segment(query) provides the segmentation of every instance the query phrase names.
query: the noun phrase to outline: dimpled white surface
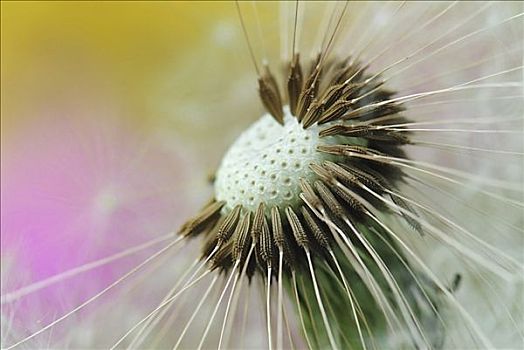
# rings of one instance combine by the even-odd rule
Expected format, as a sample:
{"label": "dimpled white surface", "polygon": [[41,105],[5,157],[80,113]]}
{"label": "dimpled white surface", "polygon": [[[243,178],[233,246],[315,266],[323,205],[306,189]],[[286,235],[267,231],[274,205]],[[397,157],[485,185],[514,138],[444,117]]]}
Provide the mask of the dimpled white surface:
{"label": "dimpled white surface", "polygon": [[312,180],[318,178],[309,168],[309,164],[315,162],[321,164],[323,160],[332,159],[334,157],[315,150],[319,143],[327,144],[332,137],[319,140],[319,128],[316,124],[305,130],[291,114],[286,105],[285,110],[284,125],[280,125],[268,114],[264,115],[246,130],[242,134],[229,149],[223,159],[216,175],[215,188],[216,199],[226,201],[225,209],[230,210],[239,204],[251,211],[255,211],[260,202],[264,202],[267,208],[274,206],[284,207],[289,206],[295,207],[299,202],[300,189],[299,184],[300,179]]}

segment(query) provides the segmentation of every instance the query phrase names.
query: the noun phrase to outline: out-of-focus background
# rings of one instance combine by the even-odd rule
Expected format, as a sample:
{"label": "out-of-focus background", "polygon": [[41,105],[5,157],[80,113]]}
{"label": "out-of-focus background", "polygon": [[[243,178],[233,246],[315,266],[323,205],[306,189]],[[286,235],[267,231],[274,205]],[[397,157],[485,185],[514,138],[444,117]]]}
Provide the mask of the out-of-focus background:
{"label": "out-of-focus background", "polygon": [[[58,113],[59,109],[72,109],[89,114],[91,120],[105,119],[109,113],[113,118],[124,120],[127,126],[142,133],[155,129],[159,122],[165,125],[170,122],[182,134],[203,116],[189,113],[174,113],[177,105],[185,105],[184,98],[194,99],[199,92],[208,94],[200,97],[210,105],[215,104],[222,91],[197,91],[196,86],[217,86],[216,77],[223,73],[225,56],[232,70],[239,65],[242,70],[247,62],[240,40],[235,10],[231,3],[203,3],[181,2],[162,3],[130,2],[126,3],[108,2],[7,2],[2,4],[2,123],[5,140],[9,141],[19,131],[31,124],[43,119],[42,111],[75,119],[75,113]],[[215,72],[215,77],[210,76],[207,82],[202,72]],[[173,113],[161,103],[166,104],[172,101]],[[219,83],[223,90],[227,83],[223,81]],[[205,54],[197,56],[199,50]]]}
{"label": "out-of-focus background", "polygon": [[[227,144],[255,116],[239,118],[256,100],[256,92],[245,89],[245,80],[231,79],[238,72],[251,72],[241,35],[233,3],[152,2],[2,2],[1,64],[1,171],[2,295],[84,264],[113,254],[177,229],[181,223],[208,199],[212,192],[205,176],[214,171]],[[17,304],[5,306],[3,317],[15,315],[9,324],[14,329],[35,323],[44,324],[91,296],[151,253],[147,250],[135,255],[42,290]],[[257,82],[250,77],[250,87]]]}

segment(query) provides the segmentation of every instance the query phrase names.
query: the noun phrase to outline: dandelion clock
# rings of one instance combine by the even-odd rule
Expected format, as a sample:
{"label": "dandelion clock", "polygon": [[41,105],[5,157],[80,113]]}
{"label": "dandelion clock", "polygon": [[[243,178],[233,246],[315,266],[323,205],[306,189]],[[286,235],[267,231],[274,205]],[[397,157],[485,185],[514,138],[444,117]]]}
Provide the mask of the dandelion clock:
{"label": "dandelion clock", "polygon": [[[2,161],[2,347],[8,349],[58,348],[85,349],[518,349],[524,347],[523,219],[523,4],[498,2],[292,2],[156,3],[98,3],[39,5],[3,5],[5,57],[2,82],[5,98]],[[26,34],[37,35],[36,47],[16,53],[14,42]],[[48,28],[37,34],[38,22],[52,19],[72,29],[67,33]],[[34,63],[36,51],[44,57],[26,73],[15,64],[20,57]],[[36,72],[50,80],[22,93]],[[17,14],[32,16],[33,21],[14,25]],[[50,50],[60,39],[67,44]],[[29,107],[20,102],[28,95]]]}

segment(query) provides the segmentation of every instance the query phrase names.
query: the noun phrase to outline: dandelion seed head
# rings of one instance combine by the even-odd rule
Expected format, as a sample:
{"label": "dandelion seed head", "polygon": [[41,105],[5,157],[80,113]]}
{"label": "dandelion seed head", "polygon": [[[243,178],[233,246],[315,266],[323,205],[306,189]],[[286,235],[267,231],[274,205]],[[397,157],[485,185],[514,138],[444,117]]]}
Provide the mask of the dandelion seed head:
{"label": "dandelion seed head", "polygon": [[[381,129],[367,122],[387,116],[388,120],[401,121],[404,107],[392,101],[381,102],[395,94],[374,79],[359,62],[348,59],[335,59],[321,69],[322,55],[318,56],[307,65],[303,65],[297,53],[288,64],[287,82],[284,95],[268,65],[264,65],[264,73],[258,78],[259,95],[267,113],[240,135],[225,155],[215,177],[215,197],[198,215],[187,222],[180,231],[183,236],[196,236],[204,232],[209,238],[203,249],[203,256],[212,259],[212,268],[230,269],[232,262],[248,261],[247,276],[252,275],[276,264],[275,252],[279,251],[288,266],[307,266],[306,257],[313,246],[322,247],[313,254],[322,256],[321,251],[330,249],[331,233],[325,222],[319,222],[319,212],[333,214],[332,220],[363,220],[365,199],[356,194],[364,182],[380,192],[394,185],[401,176],[400,172],[382,164],[370,164],[369,160],[380,154],[402,155],[402,146],[410,142],[407,136]],[[251,246],[255,249],[251,263],[247,256]],[[420,227],[418,223],[408,219],[412,227]],[[217,257],[211,257],[218,250]]]}
{"label": "dandelion seed head", "polygon": [[[522,130],[522,5],[493,3],[322,3],[300,2],[238,4],[240,22],[228,3],[223,15],[214,4],[196,5],[198,16],[184,16],[176,3],[176,22],[169,11],[161,10],[169,19],[169,32],[182,36],[176,41],[154,31],[163,17],[155,14],[144,44],[131,34],[133,52],[126,52],[125,63],[140,46],[138,79],[130,79],[126,63],[124,92],[132,80],[139,88],[132,101],[147,101],[145,108],[116,108],[127,112],[114,126],[105,113],[93,113],[89,102],[89,119],[97,129],[85,128],[73,112],[73,131],[62,128],[51,138],[44,127],[37,130],[45,139],[24,134],[21,150],[31,146],[31,152],[12,153],[2,181],[2,346],[20,348],[198,348],[338,348],[371,349],[394,348],[443,349],[466,348],[521,348],[524,286],[521,281],[522,241]],[[30,47],[36,47],[37,64],[21,59],[30,84],[14,84],[24,89],[24,104],[36,108],[29,94],[42,59],[39,35],[28,35]],[[127,122],[129,110],[156,121],[136,134]],[[135,249],[134,242],[167,231],[173,233],[142,248]],[[103,70],[99,88],[116,77],[103,72],[119,72],[123,58],[118,56],[116,69]],[[136,20],[149,17],[141,4],[132,24],[130,33],[143,26]],[[179,220],[212,196],[180,229]],[[103,39],[110,24],[98,20],[87,27],[96,29],[99,22]],[[43,90],[50,91],[57,72],[54,68]],[[118,29],[128,13],[118,9]],[[148,43],[169,43],[160,51]],[[81,51],[83,68],[90,56]],[[159,56],[149,62],[142,59],[148,55]],[[73,76],[75,88],[83,76]],[[261,100],[255,102],[257,82]]]}
{"label": "dandelion seed head", "polygon": [[[291,114],[287,105],[285,110],[284,124],[280,126],[271,115],[265,114],[241,135],[230,148],[224,157],[216,176],[215,191],[217,200],[226,202],[225,207],[227,211],[232,210],[236,205],[241,205],[247,210],[254,212],[260,203],[264,203],[268,207],[291,207],[296,208],[300,201],[300,179],[314,182],[319,177],[308,167],[312,163],[321,163],[327,160],[332,160],[337,157],[316,150],[318,145],[327,143],[320,140],[318,125],[305,129]],[[354,144],[364,144],[366,141],[353,140]],[[326,142],[332,143],[333,139]]]}

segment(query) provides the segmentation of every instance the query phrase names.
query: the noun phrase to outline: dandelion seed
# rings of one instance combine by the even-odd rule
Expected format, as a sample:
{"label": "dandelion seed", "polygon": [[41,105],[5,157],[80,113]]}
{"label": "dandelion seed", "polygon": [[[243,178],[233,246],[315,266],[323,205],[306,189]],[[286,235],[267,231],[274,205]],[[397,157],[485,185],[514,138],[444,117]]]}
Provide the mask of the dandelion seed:
{"label": "dandelion seed", "polygon": [[[235,3],[242,34],[255,71],[262,116],[242,131],[224,154],[212,179],[213,198],[178,230],[178,236],[120,278],[64,314],[22,336],[9,334],[6,348],[37,344],[39,339],[147,267],[158,269],[171,265],[168,261],[154,262],[164,254],[196,240],[201,254],[178,275],[166,295],[117,330],[109,342],[88,341],[89,346],[144,348],[303,348],[364,349],[401,348],[427,349],[523,347],[522,323],[522,238],[522,144],[522,32],[512,33],[522,22],[522,7],[487,3],[478,7],[469,4],[373,3],[366,8],[347,2],[328,5],[323,26],[318,27],[318,4],[296,2],[282,5],[283,62],[270,61],[273,43],[261,17],[261,4],[254,4],[252,18],[245,3]],[[61,275],[2,295],[2,305],[12,304],[56,282],[142,250],[142,245]],[[118,202],[104,195],[96,201],[99,215],[111,216]],[[62,347],[80,343],[72,331],[51,338]],[[507,337],[495,337],[498,321],[505,326]],[[488,43],[504,52],[484,52]],[[495,325],[479,318],[480,308]],[[136,290],[149,285],[138,281]]]}

